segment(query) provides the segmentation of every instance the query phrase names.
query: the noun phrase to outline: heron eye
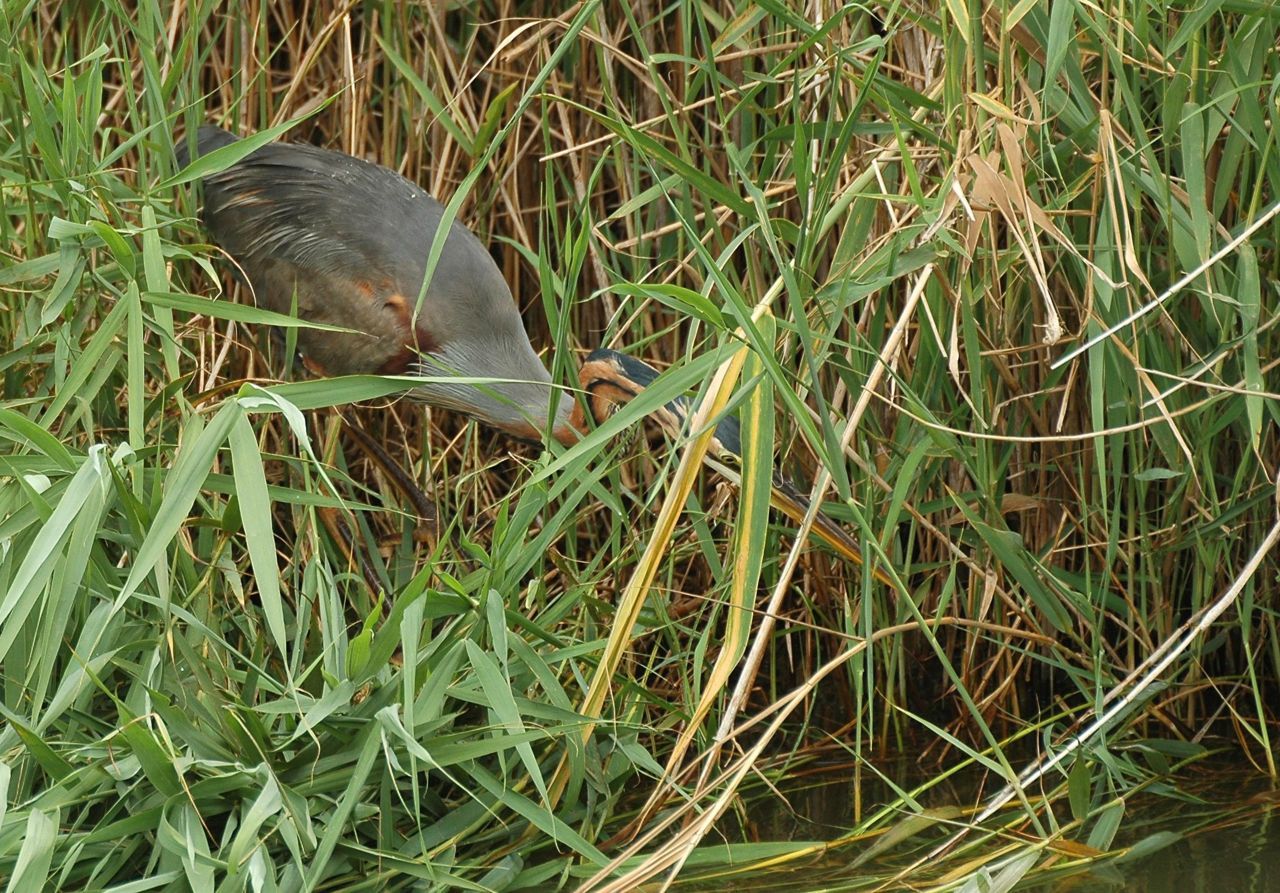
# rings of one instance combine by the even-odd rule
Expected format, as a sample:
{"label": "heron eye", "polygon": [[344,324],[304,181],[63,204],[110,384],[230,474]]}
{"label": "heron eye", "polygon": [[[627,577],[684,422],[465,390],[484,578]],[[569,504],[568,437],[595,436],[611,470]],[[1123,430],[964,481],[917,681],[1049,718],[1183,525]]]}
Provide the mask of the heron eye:
{"label": "heron eye", "polygon": [[591,413],[597,425],[601,424],[609,418],[618,410],[620,404],[606,394],[595,391],[590,395]]}

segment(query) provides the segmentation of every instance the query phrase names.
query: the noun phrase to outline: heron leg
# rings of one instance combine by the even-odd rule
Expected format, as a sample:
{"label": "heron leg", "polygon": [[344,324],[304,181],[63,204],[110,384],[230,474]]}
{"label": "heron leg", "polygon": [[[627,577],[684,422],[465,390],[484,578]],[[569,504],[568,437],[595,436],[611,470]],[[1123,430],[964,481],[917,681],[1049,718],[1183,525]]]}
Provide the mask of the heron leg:
{"label": "heron leg", "polygon": [[339,510],[331,507],[324,507],[317,510],[320,519],[330,536],[339,547],[348,561],[348,566],[358,569],[369,590],[376,595],[385,589],[374,568],[362,558],[356,546],[356,536]]}
{"label": "heron leg", "polygon": [[344,412],[342,416],[348,431],[361,449],[383,472],[399,492],[413,507],[418,519],[413,534],[414,541],[418,544],[434,548],[440,536],[439,513],[435,501],[422,491],[400,463],[390,456],[378,441],[374,438],[354,419]]}

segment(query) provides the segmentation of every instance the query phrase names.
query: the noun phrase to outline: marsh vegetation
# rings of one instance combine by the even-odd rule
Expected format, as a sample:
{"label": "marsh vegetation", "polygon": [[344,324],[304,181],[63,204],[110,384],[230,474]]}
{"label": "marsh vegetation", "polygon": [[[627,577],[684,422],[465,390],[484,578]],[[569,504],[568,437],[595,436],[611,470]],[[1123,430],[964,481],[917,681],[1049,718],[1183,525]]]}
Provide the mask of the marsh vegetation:
{"label": "marsh vegetation", "polygon": [[[1113,854],[1133,796],[1176,796],[1177,770],[1217,750],[1277,778],[1277,359],[1279,13],[1270,2],[842,4],[825,0],[415,3],[5,2],[0,25],[0,362],[5,384],[0,417],[0,872],[11,890],[631,889],[635,884],[813,859],[806,842],[761,838],[746,809],[825,761],[852,765],[849,854],[869,884],[977,889],[984,876],[1008,884]],[[650,391],[576,446],[518,444],[456,415],[403,400],[403,380],[312,377],[293,360],[296,331],[253,305],[197,223],[199,169],[179,169],[174,141],[204,122],[322,145],[388,164],[444,201],[494,252],[553,378],[568,389],[583,354],[604,344],[664,370]],[[681,392],[744,420],[743,490],[698,468],[698,430],[672,439],[639,416]],[[866,564],[848,562],[743,492],[782,471],[860,542]],[[904,757],[936,780],[967,775],[974,799],[950,804],[866,781]],[[380,443],[439,508],[438,534],[358,446],[349,419]]]}

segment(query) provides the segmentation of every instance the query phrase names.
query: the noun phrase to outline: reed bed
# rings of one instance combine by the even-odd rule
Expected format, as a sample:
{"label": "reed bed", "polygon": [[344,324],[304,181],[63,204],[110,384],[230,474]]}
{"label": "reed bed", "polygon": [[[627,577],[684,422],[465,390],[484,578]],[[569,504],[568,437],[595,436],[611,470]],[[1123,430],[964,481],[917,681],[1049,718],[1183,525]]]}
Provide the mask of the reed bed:
{"label": "reed bed", "polygon": [[[831,760],[852,765],[856,824],[842,841],[858,888],[1000,889],[1114,855],[1129,801],[1170,786],[1179,766],[1225,750],[1276,779],[1277,384],[1280,14],[1269,2],[843,4],[830,1],[424,2],[5,2],[0,25],[0,333],[0,664],[0,874],[11,890],[621,890],[805,863],[821,849],[808,841],[755,840],[744,807]],[[493,249],[552,376],[570,388],[586,350],[614,346],[665,370],[654,390],[573,449],[516,444],[456,415],[404,400],[405,382],[371,377],[317,380],[294,362],[295,328],[272,329],[197,224],[199,168],[179,170],[174,147],[204,122],[341,149],[391,166],[444,200]],[[638,417],[681,391],[746,422],[743,466],[696,475],[700,430],[673,440]],[[863,543],[861,567],[812,542],[757,497],[775,470],[788,476]],[[435,503],[434,523],[359,448],[358,422]],[[929,779],[884,801],[859,793],[904,757]],[[934,786],[957,773],[979,780],[968,803],[936,797]]]}

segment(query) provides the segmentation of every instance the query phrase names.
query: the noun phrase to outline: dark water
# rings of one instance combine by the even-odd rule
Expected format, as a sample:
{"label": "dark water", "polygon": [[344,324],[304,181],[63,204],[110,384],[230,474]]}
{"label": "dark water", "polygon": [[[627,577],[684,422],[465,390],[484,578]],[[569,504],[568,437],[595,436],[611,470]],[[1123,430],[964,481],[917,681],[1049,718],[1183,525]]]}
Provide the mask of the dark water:
{"label": "dark water", "polygon": [[[1015,890],[1037,893],[1252,893],[1280,893],[1280,793],[1254,770],[1233,766],[1198,767],[1192,775],[1130,799],[1112,849],[1133,848],[1130,855],[1081,866],[1064,865],[1050,872],[1034,869]],[[895,875],[929,852],[945,835],[940,825],[866,858],[876,839],[847,839],[857,824],[853,777],[846,773],[820,776],[786,786],[786,804],[764,795],[749,805],[744,817],[720,830],[728,840],[836,842],[834,846],[769,870],[695,880],[696,872],[688,873],[680,889],[749,891],[890,890],[930,888],[940,881],[942,872],[977,854],[944,860],[903,882],[893,882]],[[973,806],[984,798],[977,784],[961,780],[932,787],[920,804],[945,816],[947,809]],[[895,798],[889,783],[864,775],[861,786],[863,816]],[[1065,802],[1057,812],[1060,821],[1067,821]]]}
{"label": "dark water", "polygon": [[1258,777],[1227,773],[1220,779],[1201,778],[1187,788],[1203,803],[1172,803],[1164,798],[1148,797],[1136,802],[1133,816],[1117,837],[1117,845],[1134,845],[1145,839],[1153,850],[1147,854],[1121,858],[1059,880],[1021,888],[1038,893],[1161,893],[1168,891],[1223,893],[1255,891],[1280,893],[1280,792],[1267,789]]}
{"label": "dark water", "polygon": [[1235,825],[1191,834],[1176,841],[1152,855],[1129,862],[1110,864],[1054,882],[1022,888],[1037,893],[1159,893],[1170,891],[1226,893],[1232,891],[1280,892],[1280,819],[1274,806],[1269,810]]}

